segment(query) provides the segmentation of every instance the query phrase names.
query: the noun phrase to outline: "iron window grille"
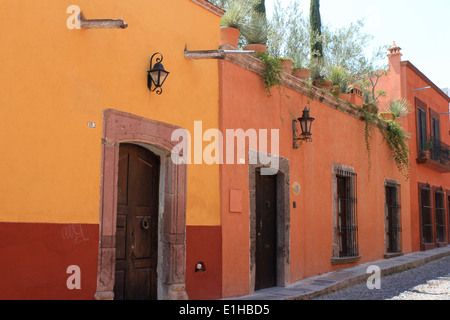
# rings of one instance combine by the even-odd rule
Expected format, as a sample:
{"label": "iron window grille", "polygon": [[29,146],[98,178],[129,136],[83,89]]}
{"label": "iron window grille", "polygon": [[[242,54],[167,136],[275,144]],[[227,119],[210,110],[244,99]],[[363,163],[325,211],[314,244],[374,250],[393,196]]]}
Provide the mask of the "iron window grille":
{"label": "iron window grille", "polygon": [[419,188],[420,198],[421,219],[422,239],[422,244],[430,244],[434,243],[433,228],[434,227],[433,223],[432,208],[431,193],[431,189],[429,185],[423,185]]}
{"label": "iron window grille", "polygon": [[386,224],[385,222],[386,242],[386,253],[398,253],[402,252],[401,237],[402,233],[401,212],[401,187],[399,184],[391,182],[386,182],[385,188]]}
{"label": "iron window grille", "polygon": [[419,154],[421,158],[427,157],[425,153],[427,150],[429,153],[429,158],[433,160],[442,163],[440,164],[448,165],[450,160],[450,146],[444,143],[434,136],[427,136],[426,140],[420,144],[420,150]]}
{"label": "iron window grille", "polygon": [[446,224],[445,209],[445,205],[444,198],[445,200],[444,192],[442,188],[437,188],[435,191],[435,206],[436,226],[436,230],[437,242],[443,243],[447,242],[446,235]]}
{"label": "iron window grille", "polygon": [[357,174],[339,169],[336,169],[337,193],[337,230],[339,250],[339,258],[346,258],[355,257],[359,256],[358,239],[357,205]]}

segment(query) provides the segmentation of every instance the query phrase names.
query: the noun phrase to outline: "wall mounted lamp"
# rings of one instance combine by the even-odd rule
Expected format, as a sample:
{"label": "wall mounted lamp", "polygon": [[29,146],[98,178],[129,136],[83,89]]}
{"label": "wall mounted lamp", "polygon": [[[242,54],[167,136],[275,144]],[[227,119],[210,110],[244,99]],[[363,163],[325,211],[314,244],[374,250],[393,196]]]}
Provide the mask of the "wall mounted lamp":
{"label": "wall mounted lamp", "polygon": [[[311,131],[312,123],[315,119],[311,117],[310,116],[310,112],[307,107],[305,107],[302,117],[296,120],[293,120],[293,147],[294,149],[298,149],[298,147],[297,143],[300,142],[312,142],[312,135]],[[297,132],[296,123],[299,122],[302,132],[300,136],[298,136]]]}
{"label": "wall mounted lamp", "polygon": [[[162,64],[163,56],[158,52],[153,54],[150,60],[150,69],[148,73],[147,85],[150,91],[156,91],[159,96],[162,92],[162,86],[164,82],[169,74],[164,68]],[[156,58],[156,62],[153,66],[153,60],[156,55],[160,56]]]}

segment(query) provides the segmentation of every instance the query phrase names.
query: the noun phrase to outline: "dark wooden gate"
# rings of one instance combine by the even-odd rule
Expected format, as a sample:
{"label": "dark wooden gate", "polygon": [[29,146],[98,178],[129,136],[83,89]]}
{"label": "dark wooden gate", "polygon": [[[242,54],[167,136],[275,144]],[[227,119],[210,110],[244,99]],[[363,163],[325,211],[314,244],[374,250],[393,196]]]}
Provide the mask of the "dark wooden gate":
{"label": "dark wooden gate", "polygon": [[157,298],[157,269],[158,247],[158,214],[159,174],[160,162],[158,157],[146,149],[132,144],[120,145],[119,158],[118,192],[116,243],[116,263],[114,295],[117,300],[149,300]]}
{"label": "dark wooden gate", "polygon": [[277,188],[276,175],[270,176],[265,176],[257,172],[256,175],[256,245],[255,262],[256,262],[255,290],[273,287],[277,286],[277,274],[276,270],[277,250]]}

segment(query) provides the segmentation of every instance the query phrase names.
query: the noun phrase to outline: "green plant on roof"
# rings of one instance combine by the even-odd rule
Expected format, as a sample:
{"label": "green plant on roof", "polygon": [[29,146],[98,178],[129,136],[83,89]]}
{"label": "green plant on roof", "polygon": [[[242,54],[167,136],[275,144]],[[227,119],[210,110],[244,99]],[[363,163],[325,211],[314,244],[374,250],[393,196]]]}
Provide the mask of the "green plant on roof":
{"label": "green plant on roof", "polygon": [[405,99],[392,99],[389,103],[389,107],[388,111],[390,111],[394,116],[394,118],[400,118],[409,114],[412,112],[411,104]]}
{"label": "green plant on roof", "polygon": [[241,31],[244,39],[246,40],[247,44],[257,44],[266,45],[268,40],[269,29],[269,25],[264,14],[254,13],[250,22],[244,25]]}
{"label": "green plant on roof", "polygon": [[340,66],[335,66],[330,68],[329,74],[329,78],[334,86],[338,86],[341,90],[341,92],[345,94],[350,92],[352,88],[349,84],[350,78],[350,76],[346,69]]}
{"label": "green plant on roof", "polygon": [[282,83],[282,69],[281,64],[279,59],[272,56],[266,52],[257,52],[256,56],[264,63],[265,67],[264,73],[263,73],[262,77],[264,81],[266,91],[270,97],[271,96],[270,89],[274,86],[280,87]]}
{"label": "green plant on roof", "polygon": [[251,8],[245,6],[243,2],[236,0],[229,5],[228,9],[221,19],[220,23],[221,27],[232,27],[241,30],[245,24],[251,12]]}

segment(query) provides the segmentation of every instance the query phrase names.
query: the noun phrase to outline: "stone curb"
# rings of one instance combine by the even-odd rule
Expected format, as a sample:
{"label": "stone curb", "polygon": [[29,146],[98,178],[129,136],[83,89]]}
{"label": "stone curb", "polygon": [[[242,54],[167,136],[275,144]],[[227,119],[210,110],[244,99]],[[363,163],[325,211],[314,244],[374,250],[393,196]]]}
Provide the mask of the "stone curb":
{"label": "stone curb", "polygon": [[385,259],[368,263],[345,269],[339,270],[302,280],[286,287],[279,287],[261,290],[246,296],[228,299],[229,300],[307,300],[352,286],[366,282],[370,274],[366,273],[369,266],[376,266],[380,267],[382,277],[405,271],[419,267],[431,262],[445,257],[450,256],[450,246],[447,246],[423,252],[417,252],[389,259]]}

